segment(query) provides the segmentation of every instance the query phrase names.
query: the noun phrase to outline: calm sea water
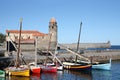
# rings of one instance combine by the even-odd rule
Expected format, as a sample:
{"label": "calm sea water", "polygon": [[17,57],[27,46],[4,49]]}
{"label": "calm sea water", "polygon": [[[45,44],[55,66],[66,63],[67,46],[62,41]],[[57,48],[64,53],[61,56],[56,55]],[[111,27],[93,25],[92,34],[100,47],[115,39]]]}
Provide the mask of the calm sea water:
{"label": "calm sea water", "polygon": [[6,79],[2,78],[0,78],[0,80],[120,80],[120,61],[112,61],[112,69],[110,71],[96,70],[92,70],[92,72],[90,73],[84,73],[66,70],[62,71],[58,71],[57,73],[43,73],[39,75],[34,74],[34,75],[29,76],[31,77],[14,77],[16,76],[8,77],[7,75]]}
{"label": "calm sea water", "polygon": [[[92,70],[91,73],[87,74],[89,73],[78,72],[66,70],[62,71],[58,71],[57,73],[43,73],[39,75],[34,74],[29,77],[21,77],[9,76],[11,77],[6,76],[6,78],[0,78],[0,80],[120,80],[120,61],[112,61],[112,67],[110,71],[98,70]],[[120,46],[112,45],[111,48],[108,49],[120,49]]]}

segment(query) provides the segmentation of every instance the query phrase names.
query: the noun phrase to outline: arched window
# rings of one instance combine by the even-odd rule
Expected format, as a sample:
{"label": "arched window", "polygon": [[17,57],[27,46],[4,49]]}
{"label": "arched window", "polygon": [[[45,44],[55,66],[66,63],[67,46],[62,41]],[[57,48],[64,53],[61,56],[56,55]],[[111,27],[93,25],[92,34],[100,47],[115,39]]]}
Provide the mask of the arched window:
{"label": "arched window", "polygon": [[44,36],[42,36],[42,39],[44,39]]}
{"label": "arched window", "polygon": [[52,29],[54,29],[54,26],[52,26]]}
{"label": "arched window", "polygon": [[18,36],[14,35],[14,38],[17,39],[18,39]]}

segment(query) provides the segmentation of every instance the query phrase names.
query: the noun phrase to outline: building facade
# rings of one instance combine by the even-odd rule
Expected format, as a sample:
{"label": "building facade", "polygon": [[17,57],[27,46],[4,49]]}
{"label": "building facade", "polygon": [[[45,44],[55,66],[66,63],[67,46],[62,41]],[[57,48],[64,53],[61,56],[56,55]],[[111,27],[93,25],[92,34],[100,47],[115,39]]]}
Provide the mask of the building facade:
{"label": "building facade", "polygon": [[[57,23],[55,19],[56,18],[51,18],[49,22],[48,28],[49,26],[49,32],[46,34],[47,33],[43,33],[35,30],[22,30],[21,33],[20,46],[21,44],[21,50],[35,50],[35,44],[37,39],[37,45],[38,49],[42,50],[46,50],[50,49],[54,50],[56,48],[57,42]],[[6,45],[7,50],[11,50],[9,51],[15,50],[15,45],[16,47],[18,46],[19,36],[20,30],[6,30],[6,37],[7,47]]]}

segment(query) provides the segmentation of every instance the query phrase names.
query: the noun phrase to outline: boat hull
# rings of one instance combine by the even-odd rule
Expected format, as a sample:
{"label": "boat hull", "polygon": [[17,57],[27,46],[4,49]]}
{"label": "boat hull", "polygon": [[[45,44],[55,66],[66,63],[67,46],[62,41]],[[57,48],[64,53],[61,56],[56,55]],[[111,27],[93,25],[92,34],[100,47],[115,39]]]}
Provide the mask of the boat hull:
{"label": "boat hull", "polygon": [[41,66],[42,72],[55,73],[57,72],[57,67],[47,66],[43,66],[42,68]]}
{"label": "boat hull", "polygon": [[39,67],[31,67],[31,72],[35,74],[40,74],[41,72],[41,68]]}
{"label": "boat hull", "polygon": [[68,62],[63,62],[65,70],[66,69],[78,71],[91,71],[92,69],[92,65],[88,64],[79,64]]}
{"label": "boat hull", "polygon": [[6,80],[31,80],[30,77],[22,76],[23,77],[17,76],[10,76],[6,78],[8,79]]}
{"label": "boat hull", "polygon": [[5,77],[5,71],[1,70],[0,71],[0,77]]}
{"label": "boat hull", "polygon": [[111,57],[108,63],[100,63],[92,64],[92,69],[96,69],[105,70],[111,70]]}
{"label": "boat hull", "polygon": [[9,71],[9,75],[14,76],[30,76],[30,70],[25,70],[21,71]]}
{"label": "boat hull", "polygon": [[65,68],[70,70],[81,71],[91,71],[92,67],[91,65],[68,65],[63,68]]}
{"label": "boat hull", "polygon": [[92,65],[92,69],[97,69],[106,70],[110,70],[111,68],[111,64],[109,63],[105,63],[107,64],[98,64]]}
{"label": "boat hull", "polygon": [[6,69],[6,74],[10,75],[11,76],[30,76],[30,70],[26,68],[21,67],[15,68],[17,67],[10,67]]}
{"label": "boat hull", "polygon": [[57,66],[57,70],[60,71],[64,70],[63,69],[63,66]]}

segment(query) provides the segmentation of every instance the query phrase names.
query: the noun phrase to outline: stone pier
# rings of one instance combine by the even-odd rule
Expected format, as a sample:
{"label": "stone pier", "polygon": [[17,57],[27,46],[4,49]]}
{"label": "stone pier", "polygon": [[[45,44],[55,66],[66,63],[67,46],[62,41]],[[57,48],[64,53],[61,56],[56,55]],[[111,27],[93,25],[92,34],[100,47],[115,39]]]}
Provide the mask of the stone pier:
{"label": "stone pier", "polygon": [[[114,50],[110,51],[104,51],[98,52],[94,51],[96,52],[92,51],[86,52],[83,54],[81,55],[88,57],[90,60],[92,58],[93,61],[107,61],[111,58],[113,60],[120,60],[120,50]],[[26,52],[22,52],[22,53],[24,57],[25,61],[30,62],[36,61],[35,60],[35,51],[24,51]],[[76,56],[74,54],[67,52],[59,52],[57,55],[58,58],[62,61],[64,61],[64,58],[68,59],[72,59],[70,58],[75,59]],[[49,56],[43,55],[39,55],[38,53],[37,58],[39,63],[44,62],[47,57],[51,58],[52,60],[53,58],[53,56],[47,55]],[[16,55],[16,52],[14,52],[13,56],[15,59]]]}

